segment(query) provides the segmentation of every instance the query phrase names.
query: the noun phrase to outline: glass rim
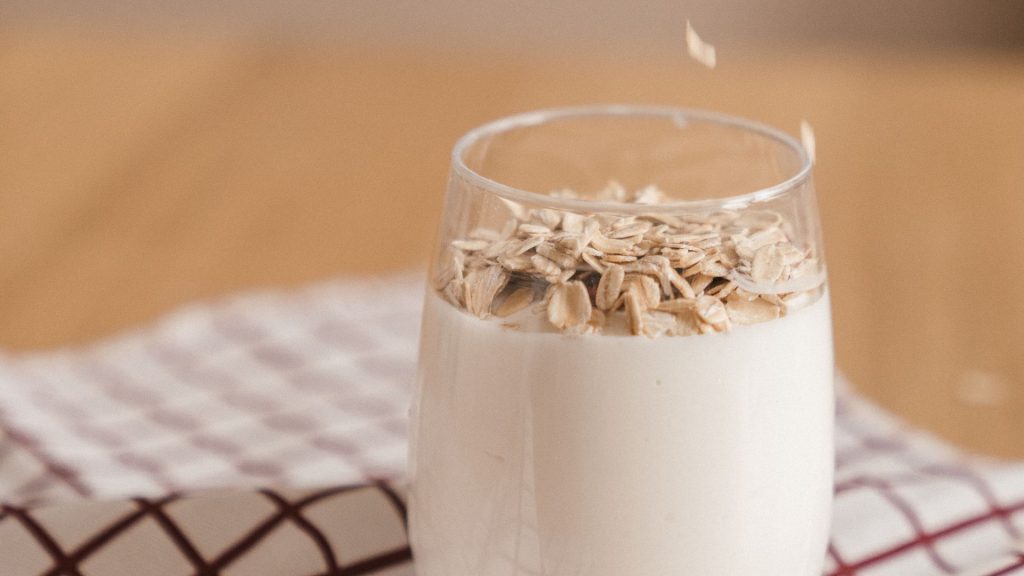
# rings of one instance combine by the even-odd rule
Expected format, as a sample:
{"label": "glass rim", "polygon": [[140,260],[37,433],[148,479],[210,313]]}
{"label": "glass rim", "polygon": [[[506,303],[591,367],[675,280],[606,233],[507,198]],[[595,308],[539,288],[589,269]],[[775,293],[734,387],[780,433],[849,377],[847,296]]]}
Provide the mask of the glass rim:
{"label": "glass rim", "polygon": [[[812,173],[812,162],[805,148],[791,135],[767,124],[741,117],[701,109],[667,106],[607,104],[542,109],[503,117],[474,128],[459,138],[452,150],[452,171],[465,179],[509,200],[577,212],[614,212],[634,214],[735,209],[777,198],[803,184]],[[718,198],[678,200],[653,205],[554,197],[544,193],[521,189],[486,177],[467,166],[463,158],[464,153],[474,144],[484,137],[499,134],[515,128],[535,126],[555,120],[589,116],[605,116],[664,117],[676,122],[694,120],[747,131],[780,143],[797,153],[801,166],[792,176],[778,183],[751,191]]]}

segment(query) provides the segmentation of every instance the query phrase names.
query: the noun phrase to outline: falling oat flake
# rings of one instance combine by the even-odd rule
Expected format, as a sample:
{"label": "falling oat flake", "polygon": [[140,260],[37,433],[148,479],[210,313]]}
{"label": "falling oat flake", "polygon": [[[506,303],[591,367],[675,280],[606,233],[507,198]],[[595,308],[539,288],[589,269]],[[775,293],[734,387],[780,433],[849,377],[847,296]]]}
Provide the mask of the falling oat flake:
{"label": "falling oat flake", "polygon": [[692,26],[689,20],[686,21],[686,42],[689,55],[695,60],[705,66],[712,69],[716,68],[716,52],[714,46],[703,41],[699,36]]}
{"label": "falling oat flake", "polygon": [[801,141],[812,163],[816,163],[816,149],[814,132],[810,124],[805,120],[801,120],[800,127]]}

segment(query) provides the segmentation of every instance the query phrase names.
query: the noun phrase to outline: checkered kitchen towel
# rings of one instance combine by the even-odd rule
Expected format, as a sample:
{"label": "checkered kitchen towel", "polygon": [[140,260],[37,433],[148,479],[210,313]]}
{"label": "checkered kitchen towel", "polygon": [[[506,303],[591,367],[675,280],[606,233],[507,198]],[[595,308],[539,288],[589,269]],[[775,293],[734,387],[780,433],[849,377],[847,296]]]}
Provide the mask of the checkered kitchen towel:
{"label": "checkered kitchen towel", "polygon": [[[414,370],[422,287],[417,277],[394,277],[381,280],[340,281],[293,292],[248,295],[183,310],[152,327],[89,347],[0,358],[0,575],[79,575],[190,574],[301,575],[411,574],[401,493],[381,479],[401,478],[405,458],[407,398]],[[1024,465],[972,458],[897,421],[841,386],[837,422],[837,499],[826,573],[834,576],[997,575],[1024,574]]]}

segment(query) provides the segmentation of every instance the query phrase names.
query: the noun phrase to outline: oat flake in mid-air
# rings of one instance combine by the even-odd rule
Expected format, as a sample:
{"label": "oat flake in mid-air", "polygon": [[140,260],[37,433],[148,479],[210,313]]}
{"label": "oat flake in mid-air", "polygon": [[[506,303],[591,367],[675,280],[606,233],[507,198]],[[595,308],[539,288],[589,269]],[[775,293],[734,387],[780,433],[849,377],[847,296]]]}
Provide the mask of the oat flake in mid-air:
{"label": "oat flake in mid-air", "polygon": [[816,163],[816,155],[815,138],[813,130],[810,124],[805,120],[801,120],[800,125],[801,141],[812,163]]}
{"label": "oat flake in mid-air", "polygon": [[689,20],[686,21],[686,41],[688,52],[690,57],[707,67],[713,69],[716,67],[716,52],[714,46],[703,41],[699,36],[692,26]]}

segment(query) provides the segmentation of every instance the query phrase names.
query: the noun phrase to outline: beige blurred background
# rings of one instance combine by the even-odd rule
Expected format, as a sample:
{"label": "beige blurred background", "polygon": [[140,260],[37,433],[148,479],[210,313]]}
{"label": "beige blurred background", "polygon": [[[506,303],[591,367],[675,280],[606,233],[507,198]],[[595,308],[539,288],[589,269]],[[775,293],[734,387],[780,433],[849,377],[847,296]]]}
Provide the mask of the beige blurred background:
{"label": "beige blurred background", "polygon": [[[1024,456],[1024,60],[1024,3],[1011,1],[813,2],[809,0],[761,0],[620,2],[366,1],[217,2],[0,0],[0,348],[27,351],[84,343],[150,321],[183,302],[255,287],[287,287],[331,277],[422,268],[439,214],[450,146],[463,131],[494,117],[539,107],[600,102],[634,102],[710,108],[760,119],[794,132],[803,117],[815,126],[818,142],[817,182],[831,270],[838,363],[857,388],[914,423],[988,455]],[[705,70],[686,58],[682,34],[686,17],[718,48],[719,69]]]}

